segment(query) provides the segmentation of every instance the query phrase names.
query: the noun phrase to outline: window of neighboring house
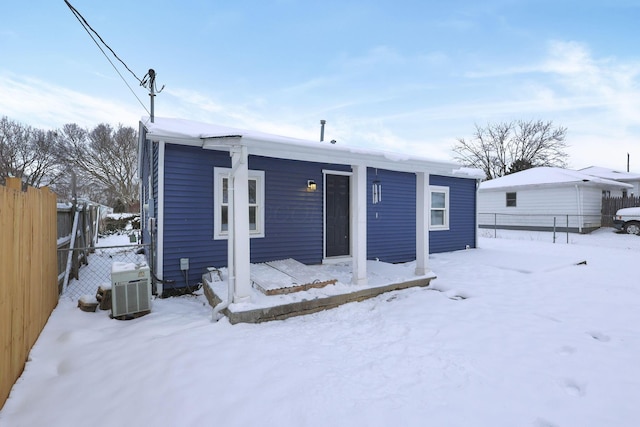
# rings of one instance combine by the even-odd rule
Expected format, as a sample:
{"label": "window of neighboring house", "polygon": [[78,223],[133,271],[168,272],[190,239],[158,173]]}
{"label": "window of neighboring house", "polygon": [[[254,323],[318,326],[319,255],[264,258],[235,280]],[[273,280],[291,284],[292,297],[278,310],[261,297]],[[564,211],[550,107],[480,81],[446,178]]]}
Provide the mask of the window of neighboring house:
{"label": "window of neighboring house", "polygon": [[626,189],[625,189],[623,190],[622,191],[622,197],[624,198],[628,197],[628,194]]}
{"label": "window of neighboring house", "polygon": [[506,206],[509,207],[516,207],[517,205],[517,193],[515,192],[510,192],[506,193]]}
{"label": "window of neighboring house", "polygon": [[602,196],[605,197],[610,197],[610,191],[608,190],[603,190],[602,192]]}
{"label": "window of neighboring house", "polygon": [[[231,194],[229,186],[229,168],[220,168],[216,167],[214,170],[214,205],[216,214],[214,216],[214,239],[227,239],[229,230],[229,207]],[[248,195],[249,227],[250,237],[264,237],[264,171],[259,171],[249,170],[248,175]]]}
{"label": "window of neighboring house", "polygon": [[431,186],[430,189],[430,221],[429,228],[432,230],[449,230],[449,187]]}

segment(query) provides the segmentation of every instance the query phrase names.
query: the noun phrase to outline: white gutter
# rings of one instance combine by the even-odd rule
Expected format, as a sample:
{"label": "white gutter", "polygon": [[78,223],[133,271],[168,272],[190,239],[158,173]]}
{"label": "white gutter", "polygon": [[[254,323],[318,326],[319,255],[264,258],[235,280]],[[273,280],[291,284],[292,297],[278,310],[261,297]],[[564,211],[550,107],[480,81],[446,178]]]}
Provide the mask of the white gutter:
{"label": "white gutter", "polygon": [[151,140],[190,146],[197,146],[207,149],[228,150],[232,145],[231,141],[242,137],[243,145],[248,147],[248,154],[261,156],[313,162],[348,165],[357,164],[365,164],[369,167],[404,172],[412,172],[421,171],[436,175],[461,177],[453,171],[461,166],[453,162],[439,161],[416,157],[406,154],[401,154],[378,151],[371,151],[354,147],[344,147],[310,141],[299,140],[294,143],[288,143],[284,137],[271,137],[260,138],[242,131],[215,136],[206,136],[172,135],[156,130],[149,130],[146,137]]}

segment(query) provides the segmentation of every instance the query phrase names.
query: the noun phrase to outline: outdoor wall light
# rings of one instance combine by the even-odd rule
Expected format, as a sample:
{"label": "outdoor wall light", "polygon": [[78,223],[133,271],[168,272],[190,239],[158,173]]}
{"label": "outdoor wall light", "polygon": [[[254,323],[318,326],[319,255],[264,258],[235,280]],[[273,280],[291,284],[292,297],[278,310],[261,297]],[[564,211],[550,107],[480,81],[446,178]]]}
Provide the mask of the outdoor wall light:
{"label": "outdoor wall light", "polygon": [[308,180],[307,183],[307,190],[310,191],[316,191],[317,187],[317,185],[315,181],[313,180]]}

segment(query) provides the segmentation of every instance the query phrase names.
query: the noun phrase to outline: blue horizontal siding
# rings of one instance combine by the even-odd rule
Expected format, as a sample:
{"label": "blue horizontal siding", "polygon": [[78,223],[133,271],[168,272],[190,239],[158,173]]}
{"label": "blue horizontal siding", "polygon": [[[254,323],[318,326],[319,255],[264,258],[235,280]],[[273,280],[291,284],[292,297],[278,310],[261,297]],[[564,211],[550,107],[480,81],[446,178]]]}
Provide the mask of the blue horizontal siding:
{"label": "blue horizontal siding", "polygon": [[430,231],[429,236],[429,253],[437,253],[466,249],[467,245],[472,248],[476,248],[476,181],[472,179],[431,175],[429,183],[432,185],[449,187],[449,230]]}
{"label": "blue horizontal siding", "polygon": [[[276,259],[292,258],[306,264],[318,264],[322,262],[323,252],[323,169],[340,170],[349,170],[349,167],[319,163],[251,156],[249,160],[249,169],[265,171],[265,237],[251,239],[251,262],[263,262]],[[315,192],[307,191],[307,180],[314,180],[318,186]]]}
{"label": "blue horizontal siding", "polygon": [[[175,281],[174,287],[185,287],[185,280],[179,268],[181,258],[190,258],[189,285],[195,285],[208,266],[224,267],[227,262],[227,240],[214,240],[214,167],[230,167],[229,153],[171,144],[166,144],[164,168],[164,229],[163,278]],[[323,248],[323,169],[342,171],[350,171],[349,166],[249,156],[249,169],[264,171],[265,183],[265,238],[251,238],[251,262],[261,262],[284,258],[293,258],[308,265],[322,262]],[[367,172],[367,258],[390,262],[403,262],[415,259],[415,223],[416,183],[415,174],[382,170],[377,171],[382,187],[382,201],[374,205],[372,201],[372,186],[376,170],[369,168]],[[430,252],[434,253],[475,247],[475,180],[430,176],[430,184],[450,187],[450,230],[430,232]],[[316,192],[308,192],[306,186],[310,178],[318,184]],[[157,197],[157,180],[154,178],[152,192]],[[153,146],[150,152],[157,160],[157,147]],[[154,163],[151,173],[157,176],[158,166]]]}
{"label": "blue horizontal siding", "polygon": [[[379,169],[367,168],[367,258],[394,263],[411,261],[416,259],[416,175],[413,173],[397,172]],[[373,182],[376,178],[376,174],[381,186],[382,199],[379,203],[373,204]]]}
{"label": "blue horizontal siding", "polygon": [[213,209],[214,167],[231,167],[229,153],[166,143],[165,149],[164,216],[164,229],[163,278],[176,281],[174,285],[165,285],[165,287],[183,287],[187,284],[180,268],[180,258],[189,258],[189,285],[192,286],[199,282],[207,266],[226,266],[227,240],[213,240]]}
{"label": "blue horizontal siding", "polygon": [[[214,167],[230,167],[229,153],[192,147],[167,144],[165,149],[164,240],[163,269],[164,279],[175,280],[174,287],[184,287],[186,283],[183,275],[179,268],[181,258],[190,258],[189,283],[195,286],[208,266],[223,267],[227,265],[227,240],[214,240]],[[293,258],[308,265],[322,262],[323,244],[323,200],[322,169],[349,170],[346,166],[249,156],[249,169],[264,171],[265,183],[265,237],[250,239],[251,262],[263,262],[276,259]],[[308,179],[314,179],[318,186],[316,192],[306,192]]]}

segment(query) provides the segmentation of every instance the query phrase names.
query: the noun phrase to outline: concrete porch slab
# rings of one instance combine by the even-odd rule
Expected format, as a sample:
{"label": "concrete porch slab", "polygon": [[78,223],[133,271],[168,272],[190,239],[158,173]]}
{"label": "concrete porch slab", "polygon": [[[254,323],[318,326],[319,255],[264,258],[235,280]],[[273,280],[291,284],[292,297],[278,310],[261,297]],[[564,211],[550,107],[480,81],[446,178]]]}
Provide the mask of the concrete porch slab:
{"label": "concrete porch slab", "polygon": [[[311,268],[324,269],[323,274],[330,274],[339,279],[336,283],[322,288],[316,288],[284,295],[265,295],[254,288],[250,303],[231,304],[221,312],[227,316],[231,324],[244,323],[257,323],[273,320],[280,320],[295,316],[309,314],[337,307],[343,304],[360,301],[375,297],[386,292],[405,289],[412,287],[427,287],[436,276],[432,273],[420,276],[414,274],[414,263],[400,264],[389,264],[376,261],[368,261],[367,265],[368,277],[368,284],[364,286],[357,286],[350,283],[351,274],[350,265],[324,266],[307,266]],[[221,269],[222,280],[211,281],[203,277],[203,288],[210,305],[214,307],[227,299],[228,287],[225,269]]]}

